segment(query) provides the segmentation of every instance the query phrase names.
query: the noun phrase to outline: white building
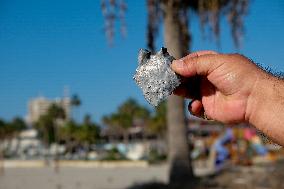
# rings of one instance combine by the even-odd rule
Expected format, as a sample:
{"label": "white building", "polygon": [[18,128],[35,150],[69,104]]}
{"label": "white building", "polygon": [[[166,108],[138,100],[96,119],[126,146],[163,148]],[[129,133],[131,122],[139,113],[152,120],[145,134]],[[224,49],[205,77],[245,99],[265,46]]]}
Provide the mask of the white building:
{"label": "white building", "polygon": [[70,119],[71,109],[71,99],[67,97],[63,98],[57,98],[53,100],[48,99],[44,97],[37,97],[39,98],[35,98],[29,101],[28,106],[28,110],[27,121],[29,124],[33,124],[34,123],[38,120],[40,116],[45,114],[50,106],[53,104],[56,104],[60,106],[65,110],[67,120],[69,117]]}
{"label": "white building", "polygon": [[4,140],[1,144],[1,148],[5,150],[9,155],[11,155],[19,157],[24,158],[28,156],[32,156],[39,155],[42,148],[42,144],[40,140],[38,138],[38,131],[34,129],[26,129],[28,130],[21,131],[18,136],[13,137],[12,139],[8,139]]}

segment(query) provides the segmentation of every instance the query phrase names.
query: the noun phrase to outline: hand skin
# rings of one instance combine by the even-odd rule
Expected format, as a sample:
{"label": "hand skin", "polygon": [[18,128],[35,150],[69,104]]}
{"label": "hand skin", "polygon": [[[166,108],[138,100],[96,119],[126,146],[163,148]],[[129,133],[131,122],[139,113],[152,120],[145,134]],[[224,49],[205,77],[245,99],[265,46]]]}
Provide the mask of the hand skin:
{"label": "hand skin", "polygon": [[[188,108],[191,113],[196,116],[201,116],[204,110],[208,118],[225,123],[237,123],[246,122],[254,126],[268,136],[275,142],[284,146],[284,81],[269,74],[264,71],[247,58],[238,54],[222,54],[212,51],[200,51],[188,55],[182,59],[173,61],[172,65],[172,69],[177,73],[184,77],[189,78],[197,76],[201,77],[200,89],[201,99],[193,99]],[[191,97],[191,90],[183,85],[175,90],[175,94],[184,97]]]}

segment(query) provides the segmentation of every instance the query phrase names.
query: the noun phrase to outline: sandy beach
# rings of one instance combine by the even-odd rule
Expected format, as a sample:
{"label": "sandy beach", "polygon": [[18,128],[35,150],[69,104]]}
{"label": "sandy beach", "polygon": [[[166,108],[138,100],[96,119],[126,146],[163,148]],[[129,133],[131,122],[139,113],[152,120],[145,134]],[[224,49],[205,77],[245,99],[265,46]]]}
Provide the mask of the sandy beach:
{"label": "sandy beach", "polygon": [[[167,180],[167,174],[168,168],[164,163],[163,165],[140,167],[89,167],[60,167],[57,173],[53,167],[13,168],[6,168],[0,177],[0,189],[83,189],[125,189],[131,186],[152,182],[159,182],[165,183]],[[284,184],[282,181],[283,176],[284,161],[279,161],[277,162],[273,162],[245,167],[241,166],[232,166],[214,176],[205,178],[202,179],[202,188],[219,189],[241,189],[245,188],[254,189],[279,189],[284,188]]]}

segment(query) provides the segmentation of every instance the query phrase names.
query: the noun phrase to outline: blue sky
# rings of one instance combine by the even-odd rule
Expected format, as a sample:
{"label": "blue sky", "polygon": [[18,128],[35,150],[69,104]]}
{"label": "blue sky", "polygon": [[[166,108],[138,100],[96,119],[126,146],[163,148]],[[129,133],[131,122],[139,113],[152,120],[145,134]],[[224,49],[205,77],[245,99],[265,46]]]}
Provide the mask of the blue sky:
{"label": "blue sky", "polygon": [[[63,96],[64,86],[68,86],[71,94],[76,93],[81,97],[83,103],[80,109],[80,115],[90,113],[97,121],[103,115],[115,110],[118,105],[129,97],[133,97],[143,104],[149,106],[144,99],[141,92],[131,79],[137,65],[137,50],[146,46],[145,34],[146,22],[146,12],[145,1],[126,1],[128,5],[128,10],[126,14],[127,34],[126,38],[122,38],[117,31],[112,48],[108,45],[103,31],[104,21],[101,13],[99,0],[86,0],[82,1],[70,0],[51,0],[47,1],[29,0],[0,0],[0,118],[10,119],[16,116],[25,116],[27,112],[27,103],[29,99],[42,95],[51,98]],[[248,56],[255,61],[276,71],[284,71],[284,2],[280,0],[252,0],[248,15],[245,19],[245,34],[242,47],[239,52]],[[192,50],[199,50],[210,49],[225,52],[236,52],[230,34],[230,29],[226,23],[226,19],[222,19],[221,34],[221,48],[217,47],[214,41],[203,40],[200,33],[198,20],[196,16],[191,16],[191,29],[193,36]],[[163,46],[162,33],[156,43],[158,47]]]}

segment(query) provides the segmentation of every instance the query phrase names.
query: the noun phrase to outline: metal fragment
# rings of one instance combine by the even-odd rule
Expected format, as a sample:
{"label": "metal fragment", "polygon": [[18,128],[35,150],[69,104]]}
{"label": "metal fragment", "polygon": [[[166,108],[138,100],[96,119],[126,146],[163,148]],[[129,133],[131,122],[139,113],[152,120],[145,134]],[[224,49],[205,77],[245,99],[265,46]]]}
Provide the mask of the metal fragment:
{"label": "metal fragment", "polygon": [[138,86],[142,89],[145,98],[151,105],[156,106],[162,101],[166,99],[181,83],[179,76],[172,70],[170,66],[174,58],[168,53],[166,48],[160,48],[162,49],[155,54],[153,54],[149,51],[145,49],[140,49],[138,56],[138,61],[139,65],[133,78]]}

